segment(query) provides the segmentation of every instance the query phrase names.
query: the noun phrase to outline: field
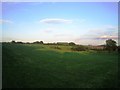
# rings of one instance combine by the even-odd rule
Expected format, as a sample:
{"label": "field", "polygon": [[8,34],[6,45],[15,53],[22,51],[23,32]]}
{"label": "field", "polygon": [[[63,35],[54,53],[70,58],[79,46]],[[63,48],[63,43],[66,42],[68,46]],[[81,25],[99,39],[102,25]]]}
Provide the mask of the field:
{"label": "field", "polygon": [[89,51],[83,51],[79,52],[75,51],[71,51],[71,46],[59,46],[61,48],[55,48],[58,46],[51,45],[28,44],[27,44],[3,44],[2,49],[2,54],[3,58],[2,62],[3,72],[3,88],[103,88],[107,87],[108,88],[112,88],[117,87],[117,75],[118,71],[117,67],[118,61],[117,63],[118,58],[118,54],[116,53],[101,52]]}

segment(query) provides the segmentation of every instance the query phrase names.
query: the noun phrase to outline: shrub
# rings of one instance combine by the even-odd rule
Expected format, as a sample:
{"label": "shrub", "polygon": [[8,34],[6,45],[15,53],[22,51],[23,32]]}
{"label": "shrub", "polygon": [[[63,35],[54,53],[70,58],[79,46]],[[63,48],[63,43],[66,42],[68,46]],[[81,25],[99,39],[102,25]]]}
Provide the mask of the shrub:
{"label": "shrub", "polygon": [[76,45],[74,42],[70,42],[69,45],[71,46]]}
{"label": "shrub", "polygon": [[117,47],[118,53],[120,53],[120,46]]}
{"label": "shrub", "polygon": [[62,49],[61,48],[57,46],[54,46],[50,48],[58,49]]}
{"label": "shrub", "polygon": [[62,49],[60,47],[56,46],[56,47],[53,48],[57,49]]}
{"label": "shrub", "polygon": [[33,44],[44,44],[44,42],[42,41],[37,41],[33,42]]}
{"label": "shrub", "polygon": [[16,43],[13,39],[11,42],[12,43],[14,43],[12,44]]}
{"label": "shrub", "polygon": [[78,46],[73,46],[71,49],[74,51],[84,51],[88,50],[88,47],[81,45],[76,45]]}

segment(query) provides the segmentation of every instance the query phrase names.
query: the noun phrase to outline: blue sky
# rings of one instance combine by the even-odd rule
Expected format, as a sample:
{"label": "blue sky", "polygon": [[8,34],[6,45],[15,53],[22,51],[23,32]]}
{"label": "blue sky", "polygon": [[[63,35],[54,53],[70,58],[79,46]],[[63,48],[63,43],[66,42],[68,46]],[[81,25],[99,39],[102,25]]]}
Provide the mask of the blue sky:
{"label": "blue sky", "polygon": [[78,44],[84,44],[86,45],[91,44],[89,45],[104,44],[105,40],[111,38],[117,41],[118,35],[118,28],[117,30],[118,24],[118,3],[116,2],[102,2],[84,2],[86,3],[80,2],[74,2],[76,3],[70,2],[60,2],[62,3],[56,2],[47,2],[43,3],[43,2],[36,3],[24,2],[20,3],[20,2],[9,3],[5,2],[7,3],[2,3],[2,17],[0,20],[0,24],[1,22],[3,27],[2,33],[3,31],[3,41],[9,41],[14,40],[18,41],[31,42],[39,40],[39,41],[50,42],[74,42]]}

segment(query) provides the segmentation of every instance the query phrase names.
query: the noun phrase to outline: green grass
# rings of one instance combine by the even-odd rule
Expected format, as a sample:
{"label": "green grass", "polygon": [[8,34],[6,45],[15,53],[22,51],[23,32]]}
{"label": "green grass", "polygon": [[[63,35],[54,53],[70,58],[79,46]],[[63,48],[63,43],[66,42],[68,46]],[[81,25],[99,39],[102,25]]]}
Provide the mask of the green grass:
{"label": "green grass", "polygon": [[74,52],[70,50],[71,46],[57,46],[61,48],[62,49],[54,49],[54,45],[47,45],[27,44],[3,44],[2,48],[3,48],[2,54],[3,62],[3,88],[106,88],[104,87],[112,88],[117,87],[117,66],[118,54],[116,53],[98,52],[90,51],[78,52]]}

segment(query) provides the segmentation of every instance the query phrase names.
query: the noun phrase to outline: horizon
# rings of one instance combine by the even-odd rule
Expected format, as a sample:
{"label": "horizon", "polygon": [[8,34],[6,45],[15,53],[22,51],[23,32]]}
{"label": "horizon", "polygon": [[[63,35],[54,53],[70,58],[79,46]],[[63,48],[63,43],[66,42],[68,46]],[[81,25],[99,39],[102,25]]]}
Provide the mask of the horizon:
{"label": "horizon", "polygon": [[3,42],[7,42],[12,40],[26,42],[42,41],[46,43],[63,42],[73,42],[77,44],[88,45],[100,45],[104,44],[106,39],[114,39],[118,44],[118,3],[116,2],[53,2],[34,2],[36,3],[30,2],[22,2],[16,3],[12,2],[12,3],[7,2],[3,2],[2,5],[2,14],[3,16],[1,20],[0,18],[0,25],[2,25],[3,32]]}
{"label": "horizon", "polygon": [[[30,43],[28,44],[34,44],[34,42],[39,42],[42,41],[44,45],[45,44],[51,44],[64,43],[69,43],[67,44],[71,43],[75,43],[75,45],[80,45],[87,46],[91,45],[89,46],[97,46],[106,45],[106,43],[100,44],[94,44],[96,45],[88,44],[78,44],[74,42],[58,42],[60,41],[56,42],[45,42],[42,40],[30,42],[26,41],[27,42],[22,41],[18,41],[13,40],[6,42],[1,41],[3,42],[0,42],[1,43],[12,43],[12,41],[16,41],[14,42],[16,43],[20,43],[20,42],[24,44]],[[118,43],[115,45],[119,46]],[[108,40],[108,39],[107,38],[107,40]],[[113,40],[113,39],[112,38],[112,40]],[[115,41],[115,40],[114,39],[114,41]],[[39,44],[40,43],[38,43],[38,44]]]}

